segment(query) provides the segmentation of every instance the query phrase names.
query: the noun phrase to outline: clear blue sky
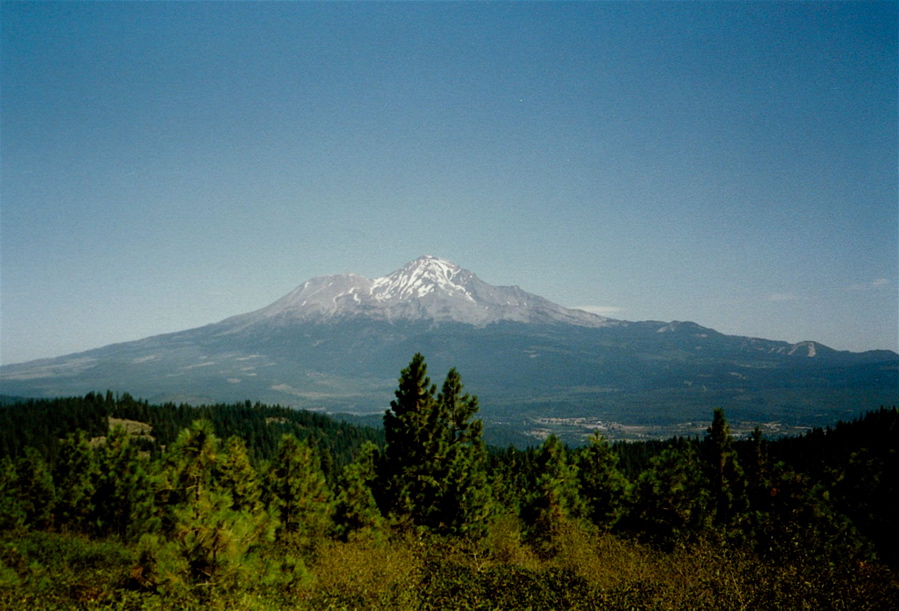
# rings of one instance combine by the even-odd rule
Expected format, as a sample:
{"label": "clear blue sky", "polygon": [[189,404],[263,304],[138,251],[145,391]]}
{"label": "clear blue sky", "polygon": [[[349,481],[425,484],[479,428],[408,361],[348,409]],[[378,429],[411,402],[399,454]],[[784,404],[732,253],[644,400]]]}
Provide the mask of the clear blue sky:
{"label": "clear blue sky", "polygon": [[839,349],[898,349],[897,2],[705,3],[1,3],[0,92],[0,363],[20,362],[198,326],[267,305],[310,277],[351,271],[376,278],[425,253],[449,259],[494,284],[513,284],[567,306],[588,306],[625,320],[692,320],[726,333],[794,341],[813,339]]}

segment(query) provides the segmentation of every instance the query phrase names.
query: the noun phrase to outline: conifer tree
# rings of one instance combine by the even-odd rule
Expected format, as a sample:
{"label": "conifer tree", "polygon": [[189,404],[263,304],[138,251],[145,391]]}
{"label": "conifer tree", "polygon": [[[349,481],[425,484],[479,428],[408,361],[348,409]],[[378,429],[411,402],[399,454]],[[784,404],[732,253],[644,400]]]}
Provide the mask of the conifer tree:
{"label": "conifer tree", "polygon": [[746,493],[746,481],[734,447],[729,425],[726,420],[722,409],[716,408],[713,415],[713,421],[708,430],[703,449],[705,457],[705,470],[709,488],[710,514],[715,525],[724,527],[734,524],[748,509],[748,501]]}
{"label": "conifer tree", "polygon": [[126,538],[133,538],[154,527],[151,517],[154,512],[154,501],[144,459],[139,457],[137,446],[132,442],[122,427],[116,427],[110,434],[98,453],[97,460],[98,473],[93,502],[92,528],[100,536],[115,535]]}
{"label": "conifer tree", "polygon": [[[166,539],[149,546],[148,554],[153,560],[147,570],[160,583],[208,584],[213,585],[234,582],[253,547],[271,538],[272,528],[252,484],[255,473],[250,465],[242,441],[231,439],[223,461],[218,452],[219,444],[210,421],[200,420],[181,432],[167,455],[166,467],[160,479],[160,497],[164,505]],[[240,499],[236,504],[230,490],[237,489]]]}
{"label": "conifer tree", "polygon": [[332,516],[332,508],[331,497],[317,456],[308,443],[299,441],[293,435],[285,434],[281,440],[277,456],[272,465],[268,483],[277,515],[280,521],[279,530],[281,535],[307,542],[324,535],[330,528]]}
{"label": "conifer tree", "polygon": [[628,483],[617,467],[618,460],[605,438],[597,431],[589,438],[589,445],[582,449],[578,455],[578,472],[580,483],[580,492],[587,506],[587,515],[594,524],[606,529],[611,529],[621,517],[624,508],[623,503]]}
{"label": "conifer tree", "polygon": [[634,487],[625,526],[636,531],[649,541],[667,549],[701,531],[706,523],[707,494],[703,486],[701,467],[695,449],[689,444],[670,446],[651,459],[649,468],[640,475]]}
{"label": "conifer tree", "polygon": [[56,493],[51,472],[46,462],[36,449],[29,447],[25,449],[25,455],[19,460],[16,466],[16,491],[26,526],[42,529],[49,527],[52,523],[56,499]]}
{"label": "conifer tree", "polygon": [[770,496],[769,463],[767,444],[759,427],[755,426],[750,435],[748,459],[745,470],[746,474],[748,495],[751,509],[755,510],[764,506],[767,501],[766,497]]}
{"label": "conifer tree", "polygon": [[529,535],[536,540],[544,542],[550,541],[559,528],[569,521],[583,516],[586,508],[579,493],[578,470],[566,447],[556,435],[549,435],[538,452],[530,495],[524,506],[522,518],[530,526]]}
{"label": "conifer tree", "polygon": [[0,530],[10,530],[21,528],[25,522],[25,514],[18,494],[17,483],[16,464],[7,455],[0,459]]}
{"label": "conifer tree", "polygon": [[213,472],[218,460],[219,443],[213,429],[212,423],[207,420],[195,420],[190,428],[182,431],[168,453],[169,472],[171,477],[172,491],[180,501],[187,502],[198,499],[212,487]]}
{"label": "conifer tree", "polygon": [[354,538],[376,533],[381,528],[383,521],[372,490],[376,477],[375,465],[378,458],[378,449],[376,445],[367,441],[361,448],[358,458],[345,466],[339,479],[337,495],[335,501],[335,528],[338,536],[345,541]]}
{"label": "conifer tree", "polygon": [[98,472],[95,456],[84,431],[80,430],[76,433],[69,435],[61,444],[53,474],[54,484],[57,492],[56,521],[58,526],[81,530],[87,528],[90,518],[93,513],[93,499],[96,489],[95,484]]}
{"label": "conifer tree", "polygon": [[261,510],[262,502],[262,486],[259,475],[251,463],[247,451],[246,446],[242,439],[236,436],[232,436],[227,440],[224,454],[218,465],[218,482],[222,489],[230,494],[232,503],[230,507],[236,511],[248,511],[255,512]]}
{"label": "conifer tree", "polygon": [[383,512],[397,523],[425,527],[435,531],[476,536],[483,531],[483,525],[490,511],[489,490],[486,474],[486,454],[482,439],[482,422],[473,418],[478,410],[477,398],[463,392],[461,378],[455,369],[450,369],[439,395],[435,396],[436,388],[427,376],[427,367],[421,354],[416,354],[408,367],[402,370],[396,397],[384,417],[387,446],[378,467],[379,503]]}
{"label": "conifer tree", "polygon": [[486,451],[482,438],[483,422],[474,418],[479,408],[477,397],[463,392],[463,385],[458,371],[454,367],[448,373],[437,400],[437,409],[441,415],[440,420],[446,423],[445,473],[439,473],[442,483],[438,498],[436,526],[438,530],[476,538],[484,534],[487,520],[491,511],[491,497],[486,470]]}
{"label": "conifer tree", "polygon": [[427,521],[436,500],[439,487],[436,458],[446,451],[440,444],[446,440],[440,434],[440,420],[434,397],[437,388],[431,384],[422,354],[416,354],[408,367],[402,370],[396,395],[384,417],[386,448],[379,466],[382,511],[396,521],[410,520],[415,523],[420,524]]}

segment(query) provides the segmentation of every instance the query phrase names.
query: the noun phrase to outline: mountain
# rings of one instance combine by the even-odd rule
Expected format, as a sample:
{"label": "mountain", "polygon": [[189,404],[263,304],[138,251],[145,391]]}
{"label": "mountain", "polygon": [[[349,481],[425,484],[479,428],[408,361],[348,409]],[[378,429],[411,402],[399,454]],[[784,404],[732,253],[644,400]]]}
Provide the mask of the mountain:
{"label": "mountain", "polygon": [[246,399],[335,412],[376,413],[388,407],[399,373],[416,351],[425,354],[433,382],[440,383],[448,368],[457,366],[469,391],[479,395],[487,425],[537,433],[568,427],[579,433],[592,427],[605,427],[610,436],[689,422],[706,422],[713,407],[725,407],[730,421],[785,422],[794,425],[824,425],[899,400],[899,355],[889,351],[842,352],[811,341],[795,343],[725,335],[691,322],[621,321],[558,305],[516,287],[491,286],[470,272],[440,258],[425,255],[387,276],[372,280],[353,274],[313,278],[265,308],[203,327],[105,347],[71,355],[0,367],[0,394],[30,396],[75,395],[110,389],[158,402],[228,402]]}
{"label": "mountain", "polygon": [[435,323],[455,322],[480,327],[503,321],[535,324],[558,323],[589,327],[599,327],[614,323],[605,318],[579,310],[565,308],[516,287],[498,287],[487,284],[471,272],[444,260],[431,256],[424,256],[408,263],[388,276],[372,280],[353,274],[320,277],[307,281],[276,302],[256,312],[227,319],[224,323],[242,328],[265,323],[292,325],[298,323],[333,323],[362,318],[370,320],[392,322],[409,321]]}

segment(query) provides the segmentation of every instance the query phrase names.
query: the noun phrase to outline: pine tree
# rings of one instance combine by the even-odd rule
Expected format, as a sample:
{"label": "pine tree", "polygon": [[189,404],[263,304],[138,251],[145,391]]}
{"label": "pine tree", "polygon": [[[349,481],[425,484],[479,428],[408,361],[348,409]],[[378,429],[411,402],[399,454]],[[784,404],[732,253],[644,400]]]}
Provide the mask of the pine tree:
{"label": "pine tree", "polygon": [[709,511],[715,525],[725,528],[732,525],[744,516],[748,508],[748,499],[746,493],[746,480],[738,460],[730,430],[722,409],[715,408],[712,423],[708,429],[703,448],[705,460],[705,468],[710,494],[709,498],[710,506]]}
{"label": "pine tree", "polygon": [[17,483],[16,464],[7,455],[0,459],[0,530],[12,530],[22,528],[25,523],[25,513],[19,497]]}
{"label": "pine tree", "polygon": [[476,538],[485,534],[486,523],[492,509],[491,495],[486,472],[486,450],[482,438],[483,422],[474,418],[479,409],[477,397],[464,393],[460,375],[453,367],[448,373],[437,400],[437,408],[441,415],[441,420],[448,424],[446,435],[445,473],[440,473],[442,488],[439,493],[436,526],[439,531]]}
{"label": "pine tree", "polygon": [[623,502],[627,489],[628,483],[617,467],[618,459],[605,439],[600,433],[596,432],[590,437],[589,444],[578,453],[578,472],[580,483],[580,492],[587,506],[587,515],[594,524],[606,529],[611,529],[621,517],[624,508]]}
{"label": "pine tree", "polygon": [[664,548],[670,549],[704,529],[706,521],[707,494],[703,486],[701,467],[693,446],[689,444],[670,446],[651,459],[649,468],[640,475],[634,487],[627,516],[624,521],[624,526],[637,532],[647,540]]}
{"label": "pine tree", "polygon": [[56,493],[51,472],[46,462],[36,449],[29,447],[25,449],[25,454],[16,464],[16,482],[15,487],[19,505],[22,511],[26,525],[34,528],[43,529],[48,527],[52,524],[56,498]]}
{"label": "pine tree", "polygon": [[211,489],[214,469],[218,461],[219,442],[214,433],[212,423],[207,420],[196,420],[189,429],[182,430],[167,456],[172,490],[177,501],[188,502],[201,498],[204,492]]}
{"label": "pine tree", "polygon": [[402,370],[396,397],[384,417],[387,446],[383,457],[378,466],[378,486],[380,506],[396,523],[420,526],[438,532],[477,536],[483,534],[485,522],[491,510],[490,496],[486,473],[486,453],[482,439],[482,422],[473,418],[478,410],[478,399],[464,392],[460,376],[454,368],[449,371],[439,394],[435,397],[436,387],[430,383],[422,354],[416,354],[408,367]]}
{"label": "pine tree", "polygon": [[372,488],[376,478],[375,466],[378,458],[378,447],[367,441],[361,448],[360,453],[356,460],[345,466],[339,479],[338,490],[335,502],[335,528],[338,536],[345,541],[351,539],[377,533],[383,524],[383,519],[376,503]]}
{"label": "pine tree", "polygon": [[251,463],[247,451],[246,446],[242,439],[236,436],[232,436],[227,440],[224,454],[218,465],[218,482],[222,489],[229,493],[232,501],[231,508],[237,511],[247,510],[253,512],[259,511],[262,505],[262,487],[259,475]]}
{"label": "pine tree", "polygon": [[93,499],[96,489],[95,483],[99,472],[97,467],[95,455],[83,430],[69,436],[61,444],[53,474],[54,483],[57,493],[56,518],[57,526],[79,530],[86,529],[94,509]]}
{"label": "pine tree", "polygon": [[331,497],[317,456],[308,443],[299,441],[292,435],[287,434],[282,437],[277,456],[272,465],[268,483],[279,520],[279,536],[295,538],[302,542],[308,542],[324,535],[331,527],[332,511]]}
{"label": "pine tree", "polygon": [[557,531],[568,521],[582,517],[586,510],[583,500],[579,493],[578,470],[566,447],[556,435],[550,435],[543,443],[537,456],[530,495],[523,509],[522,518],[529,527],[529,536],[539,542],[549,542]]}
{"label": "pine tree", "polygon": [[439,477],[437,459],[445,450],[445,438],[441,433],[441,421],[434,397],[437,388],[431,384],[422,354],[416,354],[408,367],[402,370],[398,388],[395,392],[396,398],[384,416],[386,447],[379,469],[382,512],[398,522],[409,521],[416,524],[427,523],[438,495]]}
{"label": "pine tree", "polygon": [[96,534],[103,536],[116,535],[125,538],[135,538],[143,532],[153,529],[155,524],[151,518],[154,512],[154,501],[144,458],[140,458],[137,446],[132,442],[123,428],[117,426],[107,438],[97,457],[98,473],[93,502],[92,526]]}
{"label": "pine tree", "polygon": [[[273,530],[259,498],[258,481],[254,483],[255,473],[248,461],[243,443],[238,439],[229,440],[228,451],[223,457],[218,454],[219,443],[210,421],[200,420],[181,432],[166,457],[166,466],[160,478],[159,490],[165,518],[164,539],[155,541],[146,551],[144,558],[148,579],[158,584],[221,585],[235,580],[253,548],[271,539]],[[235,502],[232,490],[237,490],[239,500]]]}

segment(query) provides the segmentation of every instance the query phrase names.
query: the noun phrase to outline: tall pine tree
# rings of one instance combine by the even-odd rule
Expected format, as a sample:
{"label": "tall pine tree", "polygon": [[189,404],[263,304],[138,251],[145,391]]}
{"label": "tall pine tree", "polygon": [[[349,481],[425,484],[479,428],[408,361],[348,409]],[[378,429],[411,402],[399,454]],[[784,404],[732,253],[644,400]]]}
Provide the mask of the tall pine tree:
{"label": "tall pine tree", "polygon": [[377,445],[367,441],[362,447],[356,460],[344,467],[338,482],[338,491],[335,501],[335,529],[338,536],[344,541],[378,533],[383,523],[383,519],[379,510],[372,490],[376,477],[375,467],[378,455]]}
{"label": "tall pine tree", "polygon": [[579,491],[578,469],[567,448],[556,435],[550,435],[543,443],[537,455],[530,494],[523,507],[522,518],[529,528],[529,536],[539,543],[550,543],[553,537],[569,520],[582,517],[587,510]]}
{"label": "tall pine tree", "polygon": [[722,409],[716,408],[713,413],[713,422],[707,430],[707,435],[703,446],[704,464],[709,490],[709,512],[714,524],[726,533],[740,521],[748,517],[746,513],[748,509],[747,482],[739,463],[730,430]]}
{"label": "tall pine tree", "polygon": [[436,386],[431,384],[424,358],[421,354],[416,354],[408,367],[402,370],[395,399],[383,418],[387,445],[378,467],[378,500],[383,512],[396,524],[420,526],[438,532],[474,535],[481,533],[490,509],[481,421],[473,419],[478,409],[477,398],[464,393],[461,378],[455,369],[450,370],[439,395],[435,396]]}
{"label": "tall pine tree", "polygon": [[298,441],[293,435],[285,434],[281,440],[277,456],[271,467],[268,482],[276,515],[280,519],[279,536],[296,539],[305,544],[325,534],[331,527],[333,510],[331,496],[317,455],[306,441]]}
{"label": "tall pine tree", "polygon": [[99,451],[97,464],[99,472],[93,502],[92,526],[98,535],[116,535],[127,538],[135,538],[152,526],[150,518],[154,509],[154,502],[145,460],[139,456],[138,449],[122,427],[115,427]]}
{"label": "tall pine tree", "polygon": [[86,529],[93,511],[93,498],[96,488],[95,483],[98,473],[94,452],[90,446],[84,431],[80,430],[76,433],[71,434],[62,442],[53,472],[53,477],[57,495],[55,518],[58,527],[79,530]]}
{"label": "tall pine tree", "polygon": [[611,529],[621,517],[623,510],[623,502],[627,489],[627,481],[617,468],[618,459],[603,436],[597,432],[590,437],[589,444],[579,452],[577,460],[581,494],[587,506],[587,515],[593,523],[605,529]]}

